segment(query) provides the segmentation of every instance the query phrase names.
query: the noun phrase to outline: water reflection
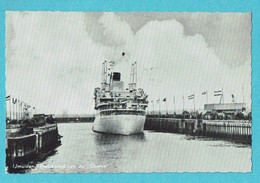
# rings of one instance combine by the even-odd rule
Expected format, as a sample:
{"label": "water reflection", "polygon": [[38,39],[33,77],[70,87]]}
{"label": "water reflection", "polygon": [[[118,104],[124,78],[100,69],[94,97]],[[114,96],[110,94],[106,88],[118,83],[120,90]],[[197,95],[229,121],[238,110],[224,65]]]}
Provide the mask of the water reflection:
{"label": "water reflection", "polygon": [[129,147],[133,147],[133,144],[143,143],[146,141],[145,134],[143,133],[136,134],[128,136],[102,133],[95,133],[95,147],[94,151],[96,151],[96,155],[94,163],[90,166],[97,169],[93,169],[94,172],[120,172],[120,168],[124,162],[126,156],[127,157],[135,156],[136,151],[129,151]]}
{"label": "water reflection", "polygon": [[145,135],[142,131],[142,133],[135,134],[127,136],[125,135],[110,134],[106,133],[95,133],[95,141],[96,145],[102,146],[103,145],[110,145],[120,143],[126,143],[131,141],[134,142],[142,142],[146,141]]}

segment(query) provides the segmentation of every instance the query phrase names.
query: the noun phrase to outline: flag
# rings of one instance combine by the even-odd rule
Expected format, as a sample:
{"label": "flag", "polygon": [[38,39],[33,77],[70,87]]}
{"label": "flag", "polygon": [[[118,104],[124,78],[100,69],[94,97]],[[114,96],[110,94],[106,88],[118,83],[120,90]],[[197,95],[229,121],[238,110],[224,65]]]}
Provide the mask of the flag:
{"label": "flag", "polygon": [[10,100],[10,95],[6,97],[6,101]]}
{"label": "flag", "polygon": [[166,98],[165,99],[164,97],[163,102],[166,102]]}
{"label": "flag", "polygon": [[152,103],[155,101],[151,100]]}
{"label": "flag", "polygon": [[158,99],[157,102],[158,104],[160,101],[160,99]]}
{"label": "flag", "polygon": [[13,105],[14,104],[16,104],[17,100],[17,99],[12,98]]}
{"label": "flag", "polygon": [[194,99],[194,94],[193,94],[189,96],[188,97],[189,101],[190,99]]}
{"label": "flag", "polygon": [[208,94],[207,93],[207,91],[203,92],[202,91],[202,95]]}
{"label": "flag", "polygon": [[214,91],[214,96],[222,96],[222,90],[217,90],[219,91]]}
{"label": "flag", "polygon": [[232,98],[232,102],[235,102],[235,98],[233,94],[231,96]]}

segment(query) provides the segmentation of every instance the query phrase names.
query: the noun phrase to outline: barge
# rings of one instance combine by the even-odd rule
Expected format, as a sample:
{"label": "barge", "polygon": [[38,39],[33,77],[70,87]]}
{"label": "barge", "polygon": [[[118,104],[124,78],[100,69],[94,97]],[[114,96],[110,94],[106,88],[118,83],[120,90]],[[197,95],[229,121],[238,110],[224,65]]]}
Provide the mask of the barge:
{"label": "barge", "polygon": [[60,140],[61,136],[58,133],[58,128],[57,124],[54,120],[51,115],[39,114],[35,114],[31,119],[15,120],[10,120],[12,121],[7,120],[6,129],[6,164],[9,172],[15,172],[20,170],[18,169],[25,169],[33,162],[40,158],[44,157],[48,152],[53,150],[60,145]]}

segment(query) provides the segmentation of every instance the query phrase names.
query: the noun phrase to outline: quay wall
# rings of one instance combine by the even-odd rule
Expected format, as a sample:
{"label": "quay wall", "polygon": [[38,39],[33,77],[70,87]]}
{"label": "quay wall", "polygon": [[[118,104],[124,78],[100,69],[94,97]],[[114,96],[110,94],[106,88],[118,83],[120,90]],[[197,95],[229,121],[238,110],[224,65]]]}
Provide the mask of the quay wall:
{"label": "quay wall", "polygon": [[55,121],[58,123],[93,123],[95,118],[94,116],[92,117],[59,117],[55,118]]}
{"label": "quay wall", "polygon": [[252,121],[246,120],[203,120],[202,124],[203,128],[203,134],[206,136],[214,137],[218,138],[222,138],[231,139],[236,141],[247,142],[251,143],[252,131],[251,129],[252,125]]}
{"label": "quay wall", "polygon": [[252,123],[250,120],[214,120],[192,119],[181,119],[162,117],[151,116],[147,116],[144,128],[144,130],[151,130],[165,132],[179,133],[197,135],[224,139],[234,141],[249,143],[251,143],[251,139],[252,133],[251,129]]}

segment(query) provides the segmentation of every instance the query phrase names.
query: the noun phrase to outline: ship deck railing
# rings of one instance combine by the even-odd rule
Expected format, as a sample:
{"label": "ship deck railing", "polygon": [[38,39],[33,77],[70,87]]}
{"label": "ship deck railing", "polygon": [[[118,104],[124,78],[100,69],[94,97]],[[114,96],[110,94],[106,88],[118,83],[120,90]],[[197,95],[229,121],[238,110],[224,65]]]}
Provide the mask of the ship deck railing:
{"label": "ship deck railing", "polygon": [[39,127],[34,128],[33,131],[36,132],[40,132],[44,133],[50,131],[56,130],[57,129],[57,125],[55,124],[46,124],[46,125]]}
{"label": "ship deck railing", "polygon": [[30,137],[35,136],[35,133],[32,134],[19,136],[13,136],[7,137],[7,139],[14,140],[18,140],[30,138]]}
{"label": "ship deck railing", "polygon": [[103,110],[100,110],[100,112],[103,112],[114,111],[112,112],[117,111],[122,111],[135,112],[145,112],[145,110],[139,109],[107,109]]}
{"label": "ship deck railing", "polygon": [[[108,106],[114,104],[120,104],[127,103],[127,101],[123,101],[125,102],[116,102],[104,103],[100,103],[96,106],[98,107],[103,106]],[[130,105],[135,105],[138,106],[136,105],[145,106],[149,106],[145,103],[135,103],[137,102],[133,103]]]}

